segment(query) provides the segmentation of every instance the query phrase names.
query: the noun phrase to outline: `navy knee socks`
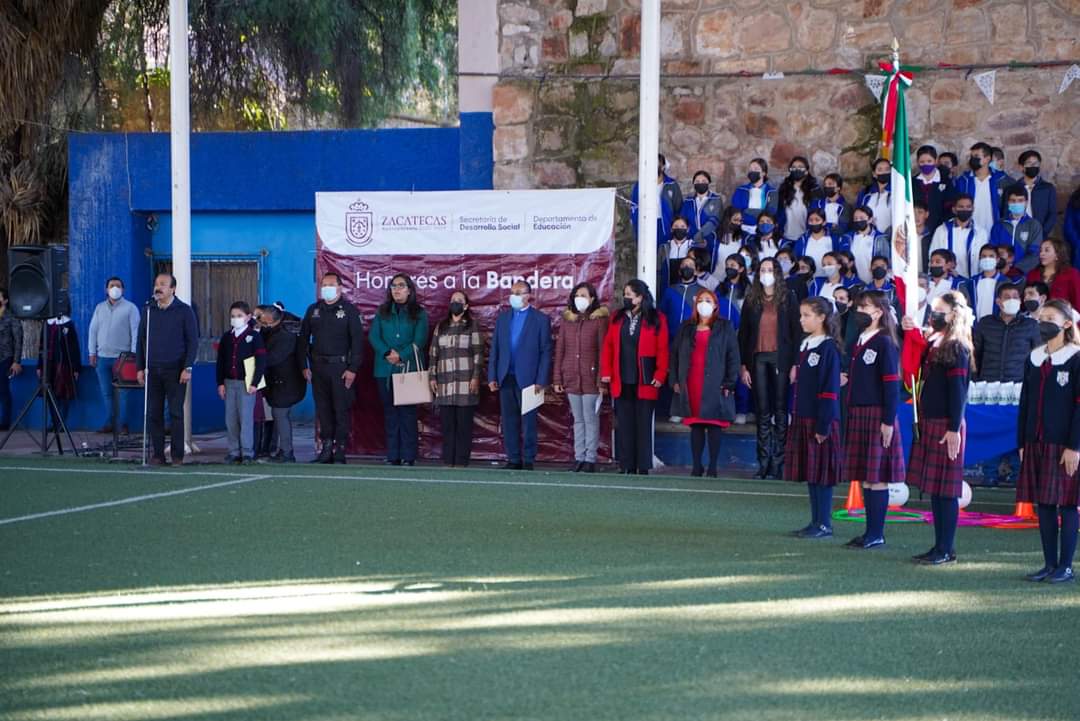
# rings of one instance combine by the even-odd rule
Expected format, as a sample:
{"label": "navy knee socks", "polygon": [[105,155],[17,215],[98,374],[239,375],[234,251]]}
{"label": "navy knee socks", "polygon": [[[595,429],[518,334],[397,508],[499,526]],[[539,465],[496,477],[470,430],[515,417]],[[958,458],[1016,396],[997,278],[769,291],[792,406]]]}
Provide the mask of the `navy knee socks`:
{"label": "navy knee socks", "polygon": [[934,529],[934,551],[940,551],[942,544],[942,528],[943,514],[941,501],[942,497],[935,495],[931,495],[931,506]]}
{"label": "navy knee socks", "polygon": [[808,483],[807,485],[809,500],[812,516],[811,525],[815,528],[821,525],[819,514],[819,501],[818,503],[819,492],[821,487],[817,484]]}
{"label": "navy knee socks", "polygon": [[1037,504],[1037,511],[1039,530],[1045,566],[1052,569],[1058,567],[1058,506],[1049,504]]}
{"label": "navy knee socks", "polygon": [[955,539],[958,525],[959,509],[959,499],[941,496],[938,501],[941,515],[940,539],[936,549],[942,553],[951,553],[955,551]]}
{"label": "navy knee socks", "polygon": [[1061,506],[1060,511],[1061,522],[1060,537],[1060,553],[1058,561],[1058,568],[1071,568],[1077,546],[1078,534],[1078,527],[1080,527],[1080,515],[1076,506]]}
{"label": "navy knee socks", "polygon": [[887,490],[877,490],[869,489],[864,492],[864,499],[866,519],[866,526],[865,541],[884,539],[885,526],[889,495]]}
{"label": "navy knee socks", "polygon": [[833,496],[833,487],[829,486],[819,485],[817,488],[817,515],[818,519],[817,523],[821,526],[831,529],[832,525],[831,520]]}

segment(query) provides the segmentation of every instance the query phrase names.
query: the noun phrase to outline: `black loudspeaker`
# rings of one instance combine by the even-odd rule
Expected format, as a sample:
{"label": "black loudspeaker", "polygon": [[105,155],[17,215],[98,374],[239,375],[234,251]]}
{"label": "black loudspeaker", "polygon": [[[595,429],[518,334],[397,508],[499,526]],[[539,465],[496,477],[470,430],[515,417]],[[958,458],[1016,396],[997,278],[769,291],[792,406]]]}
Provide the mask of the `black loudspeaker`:
{"label": "black loudspeaker", "polygon": [[9,248],[9,306],[13,316],[22,319],[44,319],[70,314],[70,301],[67,282],[68,270],[68,247],[59,245],[44,246],[17,246]]}

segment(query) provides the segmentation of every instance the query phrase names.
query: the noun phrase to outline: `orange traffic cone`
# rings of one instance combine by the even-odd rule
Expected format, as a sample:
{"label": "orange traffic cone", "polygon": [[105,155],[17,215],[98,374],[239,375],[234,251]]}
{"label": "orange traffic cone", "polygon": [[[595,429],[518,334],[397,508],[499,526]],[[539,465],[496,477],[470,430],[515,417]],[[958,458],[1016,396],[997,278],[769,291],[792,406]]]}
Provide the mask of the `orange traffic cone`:
{"label": "orange traffic cone", "polygon": [[861,482],[854,480],[850,482],[849,491],[845,505],[846,511],[850,512],[863,510],[864,506],[863,495],[861,489]]}
{"label": "orange traffic cone", "polygon": [[1024,520],[1036,520],[1037,518],[1033,508],[1033,504],[1025,502],[1017,502],[1015,505],[1014,513],[1013,515]]}

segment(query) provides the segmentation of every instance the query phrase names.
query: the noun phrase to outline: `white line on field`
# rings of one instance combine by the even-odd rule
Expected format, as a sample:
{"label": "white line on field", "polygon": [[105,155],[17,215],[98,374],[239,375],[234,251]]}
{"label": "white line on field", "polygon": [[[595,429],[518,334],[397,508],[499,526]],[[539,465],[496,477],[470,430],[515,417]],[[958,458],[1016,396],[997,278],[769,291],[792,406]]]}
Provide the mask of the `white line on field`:
{"label": "white line on field", "polygon": [[0,525],[5,525],[61,515],[65,515],[109,507],[131,504],[149,500],[198,492],[253,482],[270,478],[270,476],[260,475],[245,477],[229,481],[225,481],[211,484],[131,497],[88,505],[67,508],[10,518],[0,519]]}

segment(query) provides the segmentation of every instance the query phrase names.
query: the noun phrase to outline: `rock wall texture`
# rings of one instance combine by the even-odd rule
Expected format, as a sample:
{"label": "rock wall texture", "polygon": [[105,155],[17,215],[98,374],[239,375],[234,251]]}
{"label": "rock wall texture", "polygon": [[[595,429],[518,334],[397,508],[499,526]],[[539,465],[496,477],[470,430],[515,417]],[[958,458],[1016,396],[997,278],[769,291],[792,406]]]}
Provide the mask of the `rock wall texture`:
{"label": "rock wall texture", "polygon": [[[1080,3],[1076,0],[876,0],[769,2],[762,0],[662,0],[661,148],[671,164],[671,172],[686,188],[695,169],[707,169],[726,198],[743,177],[747,160],[757,155],[769,160],[779,179],[793,154],[808,156],[817,177],[838,169],[849,182],[844,191],[853,194],[869,174],[879,126],[879,107],[864,83],[863,75],[889,54],[893,37],[899,38],[904,63],[927,66],[908,93],[909,128],[913,144],[929,143],[961,154],[979,139],[1004,148],[1012,176],[1019,151],[1033,146],[1043,154],[1045,177],[1056,183],[1063,198],[1080,180],[1080,81],[1060,96],[1057,92],[1066,67],[999,69],[992,106],[964,70],[939,70],[940,63],[961,65],[1080,61]],[[602,185],[630,186],[636,175],[638,96],[636,78],[640,41],[640,0],[507,0],[499,3],[501,76],[494,92],[494,179],[497,188],[567,187]],[[853,70],[854,74],[791,74],[833,68]],[[762,80],[765,73],[788,73],[784,79]]]}

